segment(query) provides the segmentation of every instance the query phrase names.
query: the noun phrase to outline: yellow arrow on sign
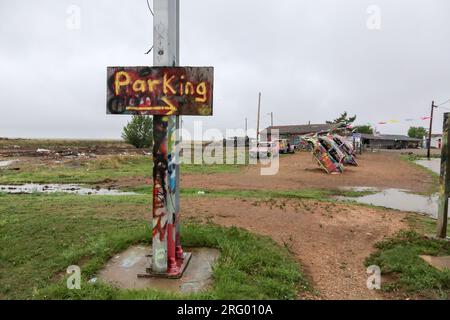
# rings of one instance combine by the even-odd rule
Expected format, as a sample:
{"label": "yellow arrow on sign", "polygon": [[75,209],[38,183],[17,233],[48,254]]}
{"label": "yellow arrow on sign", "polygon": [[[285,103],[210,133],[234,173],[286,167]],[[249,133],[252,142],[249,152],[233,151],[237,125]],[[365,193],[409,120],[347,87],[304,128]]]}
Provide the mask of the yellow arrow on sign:
{"label": "yellow arrow on sign", "polygon": [[150,111],[154,110],[156,111],[167,110],[169,111],[165,115],[170,115],[174,113],[177,109],[171,102],[167,97],[162,97],[161,100],[167,104],[164,106],[154,106],[138,107],[130,106],[126,107],[126,110],[137,111]]}

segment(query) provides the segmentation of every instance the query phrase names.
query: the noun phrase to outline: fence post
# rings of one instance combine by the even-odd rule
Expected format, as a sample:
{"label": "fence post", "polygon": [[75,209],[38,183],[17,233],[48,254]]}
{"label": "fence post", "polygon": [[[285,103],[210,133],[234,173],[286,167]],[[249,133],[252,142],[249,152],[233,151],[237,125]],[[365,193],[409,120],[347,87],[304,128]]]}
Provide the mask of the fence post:
{"label": "fence post", "polygon": [[448,201],[450,189],[449,181],[450,179],[450,136],[450,118],[450,113],[444,113],[443,130],[443,134],[441,156],[441,166],[440,179],[439,200],[438,215],[437,228],[437,237],[442,238],[446,238],[447,231],[448,215]]}

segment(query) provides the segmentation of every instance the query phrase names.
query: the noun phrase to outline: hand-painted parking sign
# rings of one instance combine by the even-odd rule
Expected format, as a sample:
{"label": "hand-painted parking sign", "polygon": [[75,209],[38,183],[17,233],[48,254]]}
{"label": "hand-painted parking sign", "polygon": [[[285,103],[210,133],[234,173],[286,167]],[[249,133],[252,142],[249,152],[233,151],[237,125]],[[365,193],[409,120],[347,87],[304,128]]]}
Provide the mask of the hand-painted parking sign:
{"label": "hand-painted parking sign", "polygon": [[196,115],[207,116],[212,115],[213,91],[213,67],[107,67],[108,82],[107,97],[107,114],[171,115]]}

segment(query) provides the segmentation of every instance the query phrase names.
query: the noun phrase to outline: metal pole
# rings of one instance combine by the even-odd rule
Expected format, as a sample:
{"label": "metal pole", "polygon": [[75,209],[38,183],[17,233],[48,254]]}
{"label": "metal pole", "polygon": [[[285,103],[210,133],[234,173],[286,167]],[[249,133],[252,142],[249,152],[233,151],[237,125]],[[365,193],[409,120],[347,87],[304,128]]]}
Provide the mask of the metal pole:
{"label": "metal pole", "polygon": [[448,200],[450,193],[450,125],[450,113],[444,113],[442,146],[441,157],[440,187],[439,202],[438,212],[437,231],[437,237],[442,238],[446,238],[447,231],[448,215]]}
{"label": "metal pole", "polygon": [[247,137],[248,125],[248,121],[246,116],[245,121],[245,134]]}
{"label": "metal pole", "polygon": [[273,128],[273,112],[270,113],[271,117],[271,125]]}
{"label": "metal pole", "polygon": [[[179,269],[176,259],[183,259],[183,253],[180,242],[179,231],[179,167],[178,163],[179,153],[179,116],[153,116],[153,135],[154,139],[153,156],[153,212],[152,257],[152,272],[157,273],[162,273],[170,275],[175,275],[179,273]],[[158,66],[177,66],[179,62],[179,0],[154,0],[153,35],[153,65]]]}
{"label": "metal pole", "polygon": [[427,159],[430,160],[430,155],[431,143],[432,127],[433,117],[434,109],[436,106],[434,105],[434,101],[432,101],[431,108],[430,124],[429,129],[428,143],[427,148]]}
{"label": "metal pole", "polygon": [[261,96],[261,92],[259,92],[258,100],[258,104],[257,121],[257,138],[256,136],[257,142],[257,147],[259,143],[259,134],[260,118],[260,108]]}

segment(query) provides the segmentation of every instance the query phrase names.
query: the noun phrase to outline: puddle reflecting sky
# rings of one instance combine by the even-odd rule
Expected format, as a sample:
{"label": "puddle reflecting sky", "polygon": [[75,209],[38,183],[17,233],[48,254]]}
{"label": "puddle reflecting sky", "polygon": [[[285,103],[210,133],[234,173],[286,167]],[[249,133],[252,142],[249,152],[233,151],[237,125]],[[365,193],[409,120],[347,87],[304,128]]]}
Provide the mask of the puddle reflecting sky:
{"label": "puddle reflecting sky", "polygon": [[111,189],[91,188],[83,187],[79,185],[69,184],[25,184],[23,185],[0,185],[0,192],[15,194],[19,194],[24,193],[28,194],[35,193],[55,193],[59,192],[64,193],[68,193],[84,195],[132,195],[136,193],[130,192],[123,192],[119,190]]}
{"label": "puddle reflecting sky", "polygon": [[431,170],[432,171],[438,174],[440,174],[440,158],[433,158],[429,160],[426,159],[416,160],[415,163],[420,165]]}
{"label": "puddle reflecting sky", "polygon": [[[337,197],[338,199],[355,201],[361,203],[405,211],[415,212],[425,214],[435,219],[437,218],[438,202],[438,195],[427,196],[414,194],[410,193],[406,190],[396,189],[385,189],[377,192],[377,193],[354,198],[348,197]],[[369,188],[354,188],[358,190],[366,190]]]}

